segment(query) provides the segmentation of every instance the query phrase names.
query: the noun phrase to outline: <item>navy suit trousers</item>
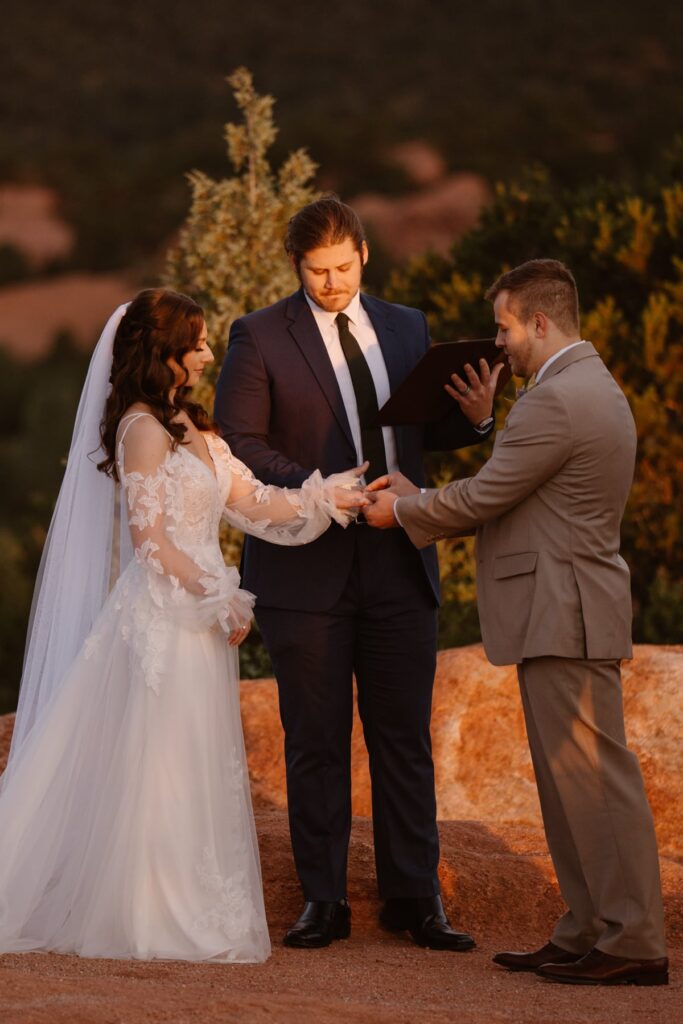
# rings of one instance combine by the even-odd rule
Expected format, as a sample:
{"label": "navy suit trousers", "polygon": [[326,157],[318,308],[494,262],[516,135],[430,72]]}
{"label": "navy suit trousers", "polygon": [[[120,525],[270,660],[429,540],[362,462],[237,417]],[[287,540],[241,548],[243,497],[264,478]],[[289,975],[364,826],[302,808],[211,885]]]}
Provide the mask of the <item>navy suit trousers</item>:
{"label": "navy suit trousers", "polygon": [[418,553],[401,530],[376,531],[364,524],[350,526],[355,542],[349,577],[339,600],[327,611],[305,611],[257,606],[256,616],[276,672],[285,742],[289,817],[296,868],[306,900],[337,900],[346,896],[347,851],[351,822],[350,743],[352,724],[352,675],[356,676],[359,706],[371,771],[375,856],[379,891],[382,898],[431,896],[439,892],[437,873],[439,853],[430,734],[429,730],[435,662],[437,619],[436,602]]}

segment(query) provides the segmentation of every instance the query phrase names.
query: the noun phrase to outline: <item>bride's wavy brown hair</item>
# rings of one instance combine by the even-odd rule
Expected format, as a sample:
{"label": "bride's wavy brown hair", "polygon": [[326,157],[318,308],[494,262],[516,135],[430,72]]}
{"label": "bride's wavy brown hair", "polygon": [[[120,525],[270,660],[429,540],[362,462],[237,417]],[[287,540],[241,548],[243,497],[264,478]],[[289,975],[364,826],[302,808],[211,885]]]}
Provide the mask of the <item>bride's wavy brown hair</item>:
{"label": "bride's wavy brown hair", "polygon": [[[173,420],[182,409],[201,431],[213,430],[214,426],[206,412],[200,405],[189,400],[191,389],[182,385],[176,387],[174,370],[167,364],[171,356],[180,365],[185,354],[197,346],[204,320],[203,309],[188,296],[168,289],[150,288],[142,291],[133,299],[119,325],[114,339],[112,368],[110,378],[111,390],[106,402],[104,415],[100,428],[101,443],[107,457],[96,468],[118,480],[116,464],[116,434],[121,417],[133,403],[144,402],[171,436],[174,450],[183,441],[187,428]],[[175,388],[172,402],[168,394]]]}

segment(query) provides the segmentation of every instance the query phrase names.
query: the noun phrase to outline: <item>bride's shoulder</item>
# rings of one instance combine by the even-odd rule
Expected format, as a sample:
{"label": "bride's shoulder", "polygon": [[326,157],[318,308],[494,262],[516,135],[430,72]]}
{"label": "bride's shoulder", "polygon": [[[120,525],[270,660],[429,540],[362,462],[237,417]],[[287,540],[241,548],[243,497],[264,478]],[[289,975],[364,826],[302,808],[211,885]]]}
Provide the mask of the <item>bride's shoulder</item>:
{"label": "bride's shoulder", "polygon": [[129,406],[120,418],[117,430],[117,438],[119,443],[124,442],[127,446],[129,442],[134,442],[137,446],[141,443],[147,445],[169,447],[170,443],[170,436],[155,414],[151,411],[151,407],[141,402],[137,402]]}

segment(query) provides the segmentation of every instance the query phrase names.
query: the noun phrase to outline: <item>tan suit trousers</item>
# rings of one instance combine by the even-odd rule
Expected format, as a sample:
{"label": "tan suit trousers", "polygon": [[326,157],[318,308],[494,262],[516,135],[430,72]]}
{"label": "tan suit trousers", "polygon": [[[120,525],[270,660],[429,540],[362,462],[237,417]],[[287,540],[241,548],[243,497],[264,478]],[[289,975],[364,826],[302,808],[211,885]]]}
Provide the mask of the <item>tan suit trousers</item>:
{"label": "tan suit trousers", "polygon": [[658,857],[653,821],[637,758],[626,746],[619,661],[582,660],[540,656],[523,662],[517,667],[528,737],[548,844],[563,898],[569,908],[557,924],[551,940],[568,951],[583,953],[595,946],[612,955],[631,958],[657,958],[666,954]]}

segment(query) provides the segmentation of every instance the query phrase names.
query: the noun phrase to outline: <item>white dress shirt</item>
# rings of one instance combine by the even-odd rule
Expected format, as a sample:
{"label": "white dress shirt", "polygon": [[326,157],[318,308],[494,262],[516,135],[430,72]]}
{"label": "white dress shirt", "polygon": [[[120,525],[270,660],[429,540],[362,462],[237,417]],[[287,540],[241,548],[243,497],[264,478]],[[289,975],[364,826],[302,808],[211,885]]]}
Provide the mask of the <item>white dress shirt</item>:
{"label": "white dress shirt", "polygon": [[[362,449],[361,430],[355,393],[349,368],[340,343],[338,329],[335,322],[338,312],[329,312],[322,309],[304,292],[323,340],[336,377],[350,426],[359,465],[364,461]],[[374,383],[379,409],[387,402],[390,396],[390,386],[387,370],[377,336],[367,313],[360,302],[359,291],[342,312],[349,318],[349,329],[355,338],[368,365]],[[393,427],[382,427],[388,473],[398,472],[396,444]]]}

